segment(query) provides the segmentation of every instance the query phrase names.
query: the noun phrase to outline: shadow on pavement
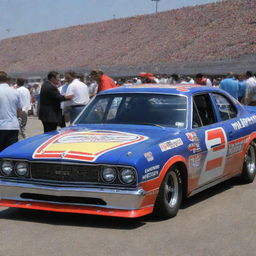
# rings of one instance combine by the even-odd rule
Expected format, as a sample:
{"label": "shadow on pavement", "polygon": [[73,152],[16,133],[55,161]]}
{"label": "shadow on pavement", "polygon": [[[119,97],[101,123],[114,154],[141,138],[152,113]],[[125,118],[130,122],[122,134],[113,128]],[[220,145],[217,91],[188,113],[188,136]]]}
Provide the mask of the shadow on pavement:
{"label": "shadow on pavement", "polygon": [[234,187],[240,185],[240,186],[243,185],[240,181],[239,177],[235,177],[216,185],[197,194],[184,200],[184,201],[182,204],[181,209],[185,209],[191,206],[199,203],[209,198],[221,193]]}
{"label": "shadow on pavement", "polygon": [[[13,208],[10,208],[0,211],[0,219],[5,219],[17,221],[23,221],[41,223],[53,225],[73,226],[102,228],[109,229],[117,229],[130,230],[139,228],[143,226],[148,222],[152,222],[167,221],[155,218],[152,214],[140,218],[134,219],[119,218],[115,217],[110,217],[91,215],[80,214],[66,213],[60,213],[44,211],[32,210]],[[232,188],[238,185],[242,185],[237,178],[233,178],[206,190],[199,193],[192,197],[185,200],[180,208],[184,210],[191,206],[199,203],[207,199]]]}
{"label": "shadow on pavement", "polygon": [[17,221],[21,221],[41,223],[45,224],[54,225],[71,226],[90,227],[110,229],[118,229],[129,230],[139,228],[145,224],[140,218],[136,219],[131,219],[112,217],[108,217],[102,216],[81,214],[65,213],[54,212],[46,211],[32,210],[13,208],[8,208],[0,212],[0,219],[5,219]]}

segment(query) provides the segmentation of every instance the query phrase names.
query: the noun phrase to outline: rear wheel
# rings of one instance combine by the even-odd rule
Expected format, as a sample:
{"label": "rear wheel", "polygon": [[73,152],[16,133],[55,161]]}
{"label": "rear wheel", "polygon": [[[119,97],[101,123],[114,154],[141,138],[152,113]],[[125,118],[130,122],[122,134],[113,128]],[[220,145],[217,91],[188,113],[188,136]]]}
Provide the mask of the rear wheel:
{"label": "rear wheel", "polygon": [[181,204],[183,192],[182,180],[181,173],[178,167],[174,166],[170,168],[170,169],[166,174],[160,187],[158,195],[156,201],[154,209],[154,214],[158,217],[164,219],[170,218],[176,216]]}
{"label": "rear wheel", "polygon": [[256,174],[256,157],[255,144],[253,141],[249,146],[247,150],[245,155],[243,167],[243,171],[241,177],[243,182],[245,183],[249,183],[253,182],[254,179]]}

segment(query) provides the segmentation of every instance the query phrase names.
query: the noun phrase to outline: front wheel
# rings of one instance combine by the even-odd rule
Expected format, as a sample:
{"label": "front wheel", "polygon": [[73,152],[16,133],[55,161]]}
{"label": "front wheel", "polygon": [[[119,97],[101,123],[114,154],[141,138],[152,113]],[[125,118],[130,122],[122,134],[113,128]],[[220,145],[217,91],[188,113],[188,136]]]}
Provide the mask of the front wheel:
{"label": "front wheel", "polygon": [[253,182],[254,179],[256,174],[256,158],[255,143],[251,142],[246,152],[243,165],[243,171],[241,176],[242,180],[242,182],[246,183],[250,183]]}
{"label": "front wheel", "polygon": [[182,179],[180,171],[178,167],[174,166],[170,168],[170,169],[166,174],[160,187],[158,195],[155,203],[154,210],[154,215],[162,219],[172,218],[172,217],[176,216],[181,204],[183,192]]}

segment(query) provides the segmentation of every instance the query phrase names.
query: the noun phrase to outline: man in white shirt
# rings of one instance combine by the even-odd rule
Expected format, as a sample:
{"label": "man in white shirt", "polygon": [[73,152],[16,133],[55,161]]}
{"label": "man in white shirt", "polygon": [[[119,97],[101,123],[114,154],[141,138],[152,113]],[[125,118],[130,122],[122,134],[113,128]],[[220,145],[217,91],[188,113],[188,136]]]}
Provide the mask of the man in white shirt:
{"label": "man in white shirt", "polygon": [[[62,101],[60,105],[60,106],[62,113],[62,122],[60,126],[63,128],[64,127],[66,127],[66,122],[68,122],[70,121],[69,114],[70,110],[69,112],[70,101]],[[64,78],[62,78],[61,81],[62,84],[58,89],[61,95],[65,96],[66,95],[67,87],[68,89],[68,84]]]}
{"label": "man in white shirt", "polygon": [[19,140],[24,139],[26,138],[25,129],[27,122],[28,116],[28,112],[31,108],[31,96],[29,90],[24,86],[25,82],[25,79],[21,78],[18,78],[17,81],[17,91],[19,92],[22,108],[21,116],[19,118],[20,129],[19,134]]}
{"label": "man in white shirt", "polygon": [[0,71],[0,151],[1,151],[12,144],[18,141],[19,124],[18,120],[17,115],[19,116],[21,112],[21,103],[19,93],[15,89],[11,88],[7,82],[9,78],[5,72]]}
{"label": "man in white shirt", "polygon": [[65,73],[65,79],[68,83],[69,84],[66,92],[66,96],[69,95],[73,95],[73,96],[70,102],[70,122],[72,123],[86,105],[88,104],[89,100],[89,90],[86,84],[85,84],[78,79],[76,73],[72,71],[70,71]]}

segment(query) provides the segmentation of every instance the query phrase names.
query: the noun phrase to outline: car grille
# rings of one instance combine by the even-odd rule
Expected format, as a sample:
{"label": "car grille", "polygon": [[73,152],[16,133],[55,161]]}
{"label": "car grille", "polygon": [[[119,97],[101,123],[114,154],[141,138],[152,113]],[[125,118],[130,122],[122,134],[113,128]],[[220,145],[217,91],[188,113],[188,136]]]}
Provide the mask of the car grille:
{"label": "car grille", "polygon": [[61,164],[39,163],[32,163],[31,166],[31,176],[33,179],[42,180],[54,181],[75,182],[98,182],[99,180],[99,167],[95,166],[85,166],[75,165]]}

